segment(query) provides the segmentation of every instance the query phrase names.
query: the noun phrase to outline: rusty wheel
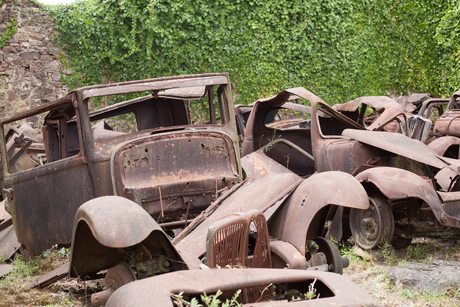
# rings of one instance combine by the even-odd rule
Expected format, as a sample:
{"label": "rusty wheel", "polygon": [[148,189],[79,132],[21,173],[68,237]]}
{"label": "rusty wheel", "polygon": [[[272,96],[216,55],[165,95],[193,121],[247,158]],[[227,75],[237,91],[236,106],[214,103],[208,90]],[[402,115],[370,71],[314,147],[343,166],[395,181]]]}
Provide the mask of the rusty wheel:
{"label": "rusty wheel", "polygon": [[379,196],[369,197],[369,208],[365,210],[353,209],[350,210],[350,228],[354,239],[357,245],[365,250],[369,250],[374,248],[380,244],[386,242],[390,242],[393,236],[394,230],[394,217],[390,205]]}
{"label": "rusty wheel", "polygon": [[103,291],[95,293],[91,295],[91,303],[95,306],[104,305],[110,297],[114,291],[124,285],[133,281],[137,279],[136,276],[129,265],[124,262],[119,262],[116,266],[109,269],[106,274],[105,279],[105,286],[107,289]]}
{"label": "rusty wheel", "polygon": [[134,273],[131,268],[127,263],[123,262],[119,262],[116,266],[109,269],[106,274],[105,279],[105,286],[114,290],[118,289],[125,284],[129,283],[137,279]]}
{"label": "rusty wheel", "polygon": [[343,260],[338,249],[335,244],[330,241],[322,237],[318,237],[313,240],[314,244],[310,246],[313,247],[309,253],[308,252],[307,258],[312,258],[321,254],[325,257],[328,265],[328,271],[337,273],[342,275],[343,271]]}

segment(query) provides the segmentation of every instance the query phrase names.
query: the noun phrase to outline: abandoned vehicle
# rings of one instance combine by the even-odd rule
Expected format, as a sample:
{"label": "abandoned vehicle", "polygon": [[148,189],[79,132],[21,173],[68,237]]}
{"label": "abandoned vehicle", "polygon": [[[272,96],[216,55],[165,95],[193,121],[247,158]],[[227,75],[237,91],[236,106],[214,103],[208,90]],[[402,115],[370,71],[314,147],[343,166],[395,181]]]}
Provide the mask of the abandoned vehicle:
{"label": "abandoned vehicle", "polygon": [[[105,269],[106,290],[93,296],[94,304],[104,304],[123,284],[136,280],[165,280],[179,278],[190,268],[209,275],[202,268],[230,265],[248,267],[246,276],[254,276],[257,268],[276,268],[307,269],[340,273],[347,263],[333,243],[323,237],[325,222],[330,211],[338,207],[364,209],[368,207],[367,195],[360,183],[350,175],[342,172],[329,172],[314,174],[314,166],[301,177],[264,154],[271,148],[263,148],[240,159],[230,80],[228,74],[206,74],[161,78],[80,88],[55,101],[0,121],[2,136],[3,189],[7,196],[4,205],[9,212],[23,253],[36,254],[56,244],[72,243],[71,261],[68,267],[71,276],[100,278]],[[274,271],[258,277],[249,277],[241,299],[250,302],[262,295],[269,277],[275,282],[292,283],[295,288],[298,281],[316,279],[325,303],[347,300],[346,289],[356,289],[353,284],[340,279],[319,273],[285,273]],[[42,130],[43,140],[32,138],[23,133],[23,142],[15,142],[14,149],[5,150],[13,136],[4,132],[25,122]],[[38,164],[14,169],[14,160],[25,153],[32,144],[43,147],[45,152]],[[373,305],[373,299],[361,292],[354,303]],[[235,289],[219,283],[220,288],[235,293]],[[230,281],[240,273],[224,273]],[[196,292],[209,286],[197,284]]]}
{"label": "abandoned vehicle", "polygon": [[[337,207],[335,217],[332,213],[328,218],[331,222],[329,234],[335,238],[348,238],[351,234],[359,246],[365,249],[372,249],[382,242],[389,242],[394,238],[394,244],[410,243],[411,238],[419,236],[436,236],[460,233],[460,192],[458,180],[460,177],[458,160],[441,156],[424,144],[399,133],[391,133],[380,131],[369,131],[357,122],[332,108],[315,95],[302,88],[293,88],[282,92],[272,98],[261,100],[255,103],[247,124],[243,144],[243,155],[247,155],[262,146],[269,146],[268,156],[300,175],[314,172],[335,171],[342,171],[353,175],[362,183],[369,196],[370,206],[365,210],[360,210]],[[302,97],[311,103],[311,121],[309,126],[285,129],[274,129],[263,121],[272,113],[282,108],[284,103],[293,97]],[[295,146],[304,151],[302,156],[299,150],[294,150]],[[393,118],[388,118],[384,123],[391,122]],[[430,225],[434,221],[438,226]]]}

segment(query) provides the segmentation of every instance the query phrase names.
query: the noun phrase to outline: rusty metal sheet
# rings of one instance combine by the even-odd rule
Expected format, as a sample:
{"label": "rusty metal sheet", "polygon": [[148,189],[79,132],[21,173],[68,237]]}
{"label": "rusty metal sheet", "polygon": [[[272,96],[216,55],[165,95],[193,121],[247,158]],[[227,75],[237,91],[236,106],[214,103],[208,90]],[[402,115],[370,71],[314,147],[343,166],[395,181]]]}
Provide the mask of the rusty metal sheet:
{"label": "rusty metal sheet", "polygon": [[237,159],[231,137],[224,133],[215,131],[201,131],[177,132],[143,137],[120,144],[112,153],[111,161],[112,169],[112,178],[115,194],[131,199],[140,205],[155,219],[165,215],[172,217],[187,213],[195,213],[204,210],[216,197],[219,191],[226,187],[231,187],[239,181],[239,173],[235,167]]}
{"label": "rusty metal sheet", "polygon": [[0,264],[0,278],[1,278],[6,275],[10,273],[14,268],[14,266],[9,264]]}
{"label": "rusty metal sheet", "polygon": [[14,229],[11,215],[6,211],[4,207],[7,200],[7,198],[0,203],[0,257],[5,260],[11,258],[14,254],[21,246],[17,239]]}
{"label": "rusty metal sheet", "polygon": [[[262,147],[266,146],[265,153],[272,159],[293,171],[297,174],[303,176],[309,176],[315,172],[315,167],[312,155],[312,151],[310,137],[310,132],[308,128],[300,128],[299,123],[303,120],[300,118],[283,120],[269,123],[265,123],[279,107],[271,105],[269,101],[257,101],[254,106],[246,125],[242,147],[242,154],[243,156],[255,151]],[[286,102],[281,107],[298,111],[309,114],[311,111],[311,107],[294,103]],[[299,97],[294,94],[289,97]]]}
{"label": "rusty metal sheet", "polygon": [[460,110],[449,110],[451,111],[447,111],[440,117],[439,117],[434,126],[434,129],[435,133],[438,133],[442,135],[449,135],[457,137],[460,137]]}
{"label": "rusty metal sheet", "polygon": [[429,93],[414,93],[407,96],[401,96],[397,98],[396,97],[396,101],[401,104],[402,109],[403,108],[404,112],[422,115],[421,113],[418,113],[421,108],[423,108],[423,104],[431,97],[434,97]]}
{"label": "rusty metal sheet", "polygon": [[363,97],[360,97],[346,103],[340,104],[336,104],[332,107],[339,111],[346,111],[350,112],[352,111],[356,111],[361,104],[365,104],[377,109],[386,108],[384,109],[390,108],[395,110],[401,113],[402,111],[401,105],[398,102],[391,98],[386,96],[367,96]]}
{"label": "rusty metal sheet", "polygon": [[36,288],[36,287],[43,288],[63,278],[69,273],[70,263],[68,262],[51,271],[44,275],[34,279],[29,285],[29,289]]}
{"label": "rusty metal sheet", "polygon": [[322,101],[318,101],[318,104],[321,108],[321,110],[316,110],[316,113],[319,115],[318,111],[326,114],[331,117],[335,118],[350,126],[350,128],[361,130],[366,130],[366,128],[334,109],[326,103]]}
{"label": "rusty metal sheet", "polygon": [[100,86],[85,87],[77,90],[77,92],[81,92],[82,98],[84,100],[91,97],[97,97],[109,95],[124,94],[132,92],[139,92],[161,90],[167,88],[194,87],[205,86],[219,84],[229,84],[229,79],[228,74],[204,74],[202,75],[190,75],[171,78],[169,77],[138,81],[125,82]]}
{"label": "rusty metal sheet", "polygon": [[[419,108],[417,112],[417,115],[430,119],[430,114],[433,107],[445,106],[449,103],[450,99],[448,98],[433,98],[423,101]],[[438,116],[442,115],[442,111]]]}
{"label": "rusty metal sheet", "polygon": [[[291,302],[296,306],[376,306],[374,299],[363,290],[341,275],[332,273],[304,270],[260,269],[214,269],[197,271],[199,270],[175,272],[132,282],[115,291],[106,304],[107,307],[122,306],[151,306],[153,301],[157,306],[174,306],[169,293],[177,294],[183,291],[186,294],[201,294],[205,292],[209,294],[220,291],[234,290],[271,283],[278,284],[312,283],[315,279],[319,295],[319,299]],[[267,306],[272,306],[273,302],[267,302]]]}
{"label": "rusty metal sheet", "polygon": [[383,111],[379,111],[379,116],[371,124],[366,127],[366,129],[371,130],[376,130],[386,125],[392,121],[398,116],[404,113],[404,111],[400,104],[394,100],[386,96],[369,96],[365,97],[360,97],[353,100],[349,102],[342,104],[337,104],[332,107],[339,111],[353,112],[357,110],[360,105],[367,105],[378,110],[384,109]]}
{"label": "rusty metal sheet", "polygon": [[[434,152],[440,156],[444,156],[451,146],[459,146],[460,144],[460,138],[452,136],[446,136],[436,139],[427,145],[429,146],[428,147],[432,149]],[[456,154],[457,154],[456,158],[460,157],[459,156],[459,151],[457,147]]]}
{"label": "rusty metal sheet", "polygon": [[[305,180],[269,220],[269,232],[271,236],[290,243],[298,249],[302,255],[305,255],[305,248],[306,240],[312,240],[321,235],[326,219],[327,211],[321,210],[329,205],[340,205],[346,207],[361,209],[367,209],[369,205],[368,197],[366,192],[360,183],[352,176],[346,173],[340,172],[322,172],[314,175]],[[334,190],[334,194],[329,192]]]}
{"label": "rusty metal sheet", "polygon": [[163,91],[159,92],[158,95],[160,97],[187,99],[186,100],[198,99],[202,98],[205,94],[206,88],[205,86],[200,86],[196,87],[191,87],[174,89],[170,89]]}
{"label": "rusty metal sheet", "polygon": [[[207,235],[208,229],[213,223],[223,217],[231,214],[235,212],[246,212],[252,209],[256,209],[263,212],[272,206],[276,204],[278,200],[284,197],[295,189],[302,181],[300,177],[278,164],[278,168],[270,168],[277,163],[267,157],[261,158],[255,153],[246,156],[242,160],[243,166],[246,170],[253,168],[246,182],[235,192],[223,201],[223,203],[215,210],[213,214],[196,227],[193,232],[176,244],[177,250],[190,252],[198,257],[202,255],[206,252],[206,243],[204,239]],[[249,163],[249,167],[244,165]],[[258,194],[258,198],[253,196]]]}
{"label": "rusty metal sheet", "polygon": [[[11,223],[11,225],[5,228],[0,231],[0,257],[2,257],[2,259],[10,259],[14,254],[21,246],[21,245],[18,241],[15,233],[13,225]],[[1,228],[2,226],[3,222],[0,226]],[[11,217],[10,220],[11,222]]]}
{"label": "rusty metal sheet", "polygon": [[424,200],[432,209],[437,219],[441,222],[444,211],[443,209],[437,193],[429,183],[419,176],[411,172],[401,169],[389,167],[378,167],[363,171],[356,176],[356,179],[362,182],[370,182],[377,186],[382,193],[388,198],[394,200],[398,199],[417,198]]}
{"label": "rusty metal sheet", "polygon": [[449,102],[445,111],[437,120],[435,124],[433,129],[436,134],[456,136],[456,137],[460,137],[460,111],[457,99],[460,97],[460,91],[456,91],[452,96],[449,101]]}
{"label": "rusty metal sheet", "polygon": [[123,248],[128,248],[143,242],[147,245],[151,245],[158,249],[158,252],[166,253],[170,259],[177,259],[173,264],[177,269],[184,269],[184,261],[176,251],[169,240],[156,222],[152,219],[148,213],[135,203],[125,198],[114,196],[107,196],[93,199],[82,205],[78,210],[75,217],[73,232],[70,267],[70,276],[75,277],[89,275],[114,266],[118,262],[130,256],[123,252]]}
{"label": "rusty metal sheet", "polygon": [[76,156],[71,159],[64,159],[52,164],[50,163],[22,172],[11,174],[7,180],[5,177],[5,185],[13,188],[13,195],[10,196],[9,200],[15,231],[19,242],[26,247],[27,252],[36,255],[56,244],[67,244],[71,242],[72,234],[71,223],[79,206],[86,201],[94,197],[91,183],[88,177],[87,165],[81,156]]}
{"label": "rusty metal sheet", "polygon": [[356,140],[363,143],[385,150],[408,158],[417,161],[440,169],[448,165],[439,159],[434,151],[424,144],[419,141],[411,139],[401,134],[396,133],[392,133],[372,131],[363,131],[348,129],[343,131],[342,135]]}

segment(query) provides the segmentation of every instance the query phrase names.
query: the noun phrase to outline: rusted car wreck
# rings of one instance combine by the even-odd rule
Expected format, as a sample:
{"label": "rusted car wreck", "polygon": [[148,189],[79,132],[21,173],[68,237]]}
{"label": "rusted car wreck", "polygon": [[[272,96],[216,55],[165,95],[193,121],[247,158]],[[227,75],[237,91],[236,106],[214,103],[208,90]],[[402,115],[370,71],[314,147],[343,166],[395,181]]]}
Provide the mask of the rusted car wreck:
{"label": "rusted car wreck", "polygon": [[[348,174],[336,172],[312,175],[306,180],[265,155],[266,148],[240,158],[229,74],[205,74],[136,81],[77,89],[58,100],[0,121],[2,140],[3,187],[6,194],[5,208],[10,212],[18,240],[25,254],[37,254],[55,244],[72,244],[70,275],[91,278],[101,278],[100,272],[105,270],[107,290],[93,297],[94,303],[105,303],[114,292],[114,297],[106,304],[124,304],[115,290],[134,280],[167,280],[179,282],[188,273],[172,273],[177,271],[196,270],[193,276],[208,276],[200,268],[230,265],[254,268],[272,268],[311,269],[341,273],[346,263],[332,243],[322,237],[328,211],[339,206],[360,209],[368,208],[367,194],[357,180]],[[244,288],[242,301],[250,302],[259,299],[268,283],[280,282],[299,286],[298,282],[317,278],[321,287],[321,303],[344,301],[373,305],[373,299],[359,291],[359,298],[346,298],[348,290],[358,291],[351,283],[334,276],[328,283],[328,275],[275,271],[259,274],[247,269],[243,276],[250,278],[237,287]],[[6,149],[8,140],[7,127],[16,126],[25,121],[32,122],[34,127],[42,129],[45,163],[24,169],[12,169],[11,155]],[[221,273],[236,284],[217,283],[213,288],[199,282],[189,294],[219,288],[233,294],[241,278],[240,273]],[[122,102],[91,111],[95,104],[104,104],[109,100]],[[135,290],[132,294],[140,299],[146,293]],[[206,111],[195,112],[192,105]],[[175,238],[172,243],[164,231]],[[35,142],[25,136],[26,144]]]}
{"label": "rusted car wreck", "polygon": [[[348,209],[340,207],[327,218],[332,221],[329,234],[336,238],[348,238],[351,234],[358,245],[366,249],[375,247],[382,242],[390,242],[396,236],[395,240],[410,242],[411,237],[422,236],[435,236],[459,233],[460,223],[460,197],[458,183],[460,163],[456,160],[443,157],[427,146],[402,134],[379,131],[369,131],[354,118],[341,113],[331,107],[315,95],[303,88],[294,88],[282,92],[273,98],[257,101],[248,120],[243,143],[243,156],[262,146],[270,146],[271,150],[266,155],[299,174],[337,170],[351,174],[361,182],[369,195],[370,207],[365,210]],[[302,97],[311,103],[311,126],[274,130],[264,119],[275,110],[282,108],[284,103],[294,97]],[[434,221],[438,226],[422,228],[415,221]],[[296,153],[295,146],[305,151],[303,155]],[[383,126],[395,119],[390,117],[382,122]]]}

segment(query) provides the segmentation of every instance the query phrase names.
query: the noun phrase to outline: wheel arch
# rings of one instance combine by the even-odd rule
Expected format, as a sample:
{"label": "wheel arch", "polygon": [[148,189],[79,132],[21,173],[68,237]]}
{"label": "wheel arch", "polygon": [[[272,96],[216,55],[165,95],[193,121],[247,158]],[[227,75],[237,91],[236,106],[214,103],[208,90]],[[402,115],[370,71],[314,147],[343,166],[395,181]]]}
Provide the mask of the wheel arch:
{"label": "wheel arch", "polygon": [[331,205],[336,205],[353,208],[365,209],[369,206],[367,194],[363,187],[357,180],[347,173],[333,171],[314,174],[303,182],[278,209],[268,221],[270,235],[281,240],[288,242],[295,246],[304,257],[305,255],[305,240],[312,239],[321,236],[327,213],[327,208]]}
{"label": "wheel arch", "polygon": [[72,240],[70,268],[70,276],[74,277],[95,274],[100,271],[114,266],[117,262],[129,260],[129,253],[137,244],[141,244],[166,256],[177,261],[173,262],[174,270],[187,269],[186,265],[181,264],[183,260],[161,228],[145,210],[135,203],[125,198],[116,196],[105,196],[93,199],[81,205],[76,214],[74,221]]}
{"label": "wheel arch", "polygon": [[377,167],[363,171],[356,176],[357,180],[362,183],[369,195],[378,193],[390,200],[398,200],[412,198],[420,199],[428,204],[431,208],[437,219],[441,222],[441,216],[443,212],[442,205],[438,195],[432,185],[419,176],[407,170],[390,167]]}

